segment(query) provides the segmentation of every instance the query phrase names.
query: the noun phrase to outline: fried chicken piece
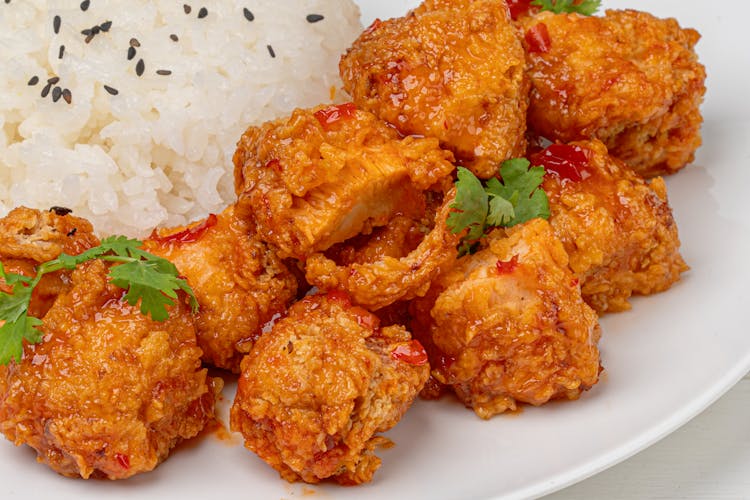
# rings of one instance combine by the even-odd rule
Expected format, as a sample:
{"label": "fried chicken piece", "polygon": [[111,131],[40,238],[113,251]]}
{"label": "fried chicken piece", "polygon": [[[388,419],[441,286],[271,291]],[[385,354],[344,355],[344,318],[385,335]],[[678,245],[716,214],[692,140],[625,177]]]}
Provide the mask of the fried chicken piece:
{"label": "fried chicken piece", "polygon": [[[700,36],[694,29],[682,29],[674,19],[659,19],[647,13],[630,10],[619,11],[609,10],[604,17],[589,17],[572,14],[555,15],[547,11],[523,20],[532,86],[528,123],[530,130],[553,141],[567,142],[595,137],[604,142],[612,155],[623,160],[643,177],[673,173],[692,161],[701,142],[700,129],[702,118],[699,108],[705,91],[705,69],[698,61],[694,48]],[[540,45],[538,37],[544,38],[546,32],[548,40]]]}
{"label": "fried chicken piece", "polygon": [[246,220],[236,216],[234,206],[230,206],[222,212],[190,226],[157,231],[144,241],[144,249],[172,261],[193,289],[200,307],[195,319],[199,346],[203,352],[203,360],[217,367],[239,372],[240,361],[261,334],[263,326],[276,315],[284,312],[298,292],[296,279],[269,245],[261,241],[251,230]]}
{"label": "fried chicken piece", "polygon": [[110,283],[107,276],[108,268],[103,261],[95,260],[83,264],[71,273],[70,283],[58,297],[43,319],[44,340],[41,344],[25,345],[22,362],[0,367],[0,431],[16,445],[27,444],[38,452],[38,459],[62,475],[119,479],[150,470],[167,457],[170,449],[183,439],[195,436],[214,415],[215,390],[219,389],[200,367],[200,349],[196,346],[194,323],[183,293],[169,311],[169,319],[162,323],[154,321],[123,300],[123,290]]}
{"label": "fried chicken piece", "polygon": [[566,145],[554,145],[532,157],[532,163],[545,165],[547,173],[542,186],[549,198],[551,216],[549,220],[570,258],[570,267],[580,280],[584,300],[599,313],[630,309],[628,298],[633,294],[647,295],[665,290],[680,279],[680,274],[688,269],[679,252],[680,243],[677,228],[667,198],[666,187],[662,178],[656,177],[647,183],[622,162],[608,155],[606,147],[598,140],[576,142]]}
{"label": "fried chicken piece", "polygon": [[428,349],[434,376],[443,383],[450,385],[464,404],[485,419],[509,409],[515,409],[518,402],[540,405],[557,398],[574,399],[597,382],[600,364],[597,344],[600,334],[596,313],[581,299],[578,281],[568,267],[568,256],[546,220],[535,219],[507,230],[497,229],[488,236],[487,248],[458,260],[457,265],[438,279],[432,296],[437,298],[432,307],[413,308],[414,312],[429,311],[430,317],[420,319],[428,325],[434,348]]}
{"label": "fried chicken piece", "polygon": [[242,372],[235,401],[231,409],[231,428],[244,434],[245,445],[273,467],[287,480],[315,483],[328,478],[342,484],[358,484],[370,481],[380,462],[373,449],[390,443],[386,438],[376,435],[393,427],[412,403],[428,376],[429,369],[425,352],[402,326],[378,327],[378,318],[360,307],[353,306],[344,292],[330,292],[325,295],[309,296],[290,307],[287,317],[276,322],[271,331],[263,336],[242,363]]}
{"label": "fried chicken piece", "polygon": [[[56,258],[62,253],[77,255],[88,249],[99,245],[99,239],[94,235],[92,226],[87,220],[71,215],[69,210],[59,207],[54,207],[48,211],[42,211],[25,207],[19,207],[12,210],[0,220],[0,259],[6,271],[31,277],[36,276],[36,266],[40,264]],[[63,290],[70,275],[70,271],[63,270],[44,275],[34,291],[28,313],[35,317],[42,317],[47,311],[56,297]],[[10,291],[2,285],[0,279],[0,290]]]}
{"label": "fried chicken piece", "polygon": [[294,111],[290,117],[248,129],[241,139],[234,157],[238,214],[253,221],[261,238],[278,247],[281,258],[293,257],[303,260],[312,253],[325,250],[360,233],[364,229],[382,225],[422,196],[422,192],[453,172],[452,153],[439,149],[437,140],[414,137],[401,137],[398,132],[366,111],[357,110],[352,103],[341,105]]}
{"label": "fried chicken piece", "polygon": [[492,177],[503,160],[524,155],[525,147],[526,115],[528,104],[529,81],[525,71],[525,57],[517,31],[511,23],[505,2],[501,0],[428,0],[403,17],[375,23],[363,33],[341,59],[340,72],[346,91],[352,95],[355,103],[394,125],[405,135],[414,134],[438,138],[442,147],[452,151],[460,163],[482,178]]}
{"label": "fried chicken piece", "polygon": [[[368,240],[367,244],[356,250],[348,246],[350,262],[337,263],[335,259],[320,253],[314,254],[306,260],[306,279],[313,285],[323,290],[341,289],[349,293],[356,303],[372,310],[376,310],[390,305],[398,301],[409,300],[425,294],[429,288],[431,281],[457,259],[457,246],[463,235],[453,233],[447,226],[447,219],[451,210],[450,206],[455,199],[455,191],[450,191],[437,212],[429,221],[418,221],[405,217],[398,217]],[[414,238],[419,236],[421,240],[416,247],[412,247]],[[429,229],[428,224],[433,226],[426,235],[418,233]]]}

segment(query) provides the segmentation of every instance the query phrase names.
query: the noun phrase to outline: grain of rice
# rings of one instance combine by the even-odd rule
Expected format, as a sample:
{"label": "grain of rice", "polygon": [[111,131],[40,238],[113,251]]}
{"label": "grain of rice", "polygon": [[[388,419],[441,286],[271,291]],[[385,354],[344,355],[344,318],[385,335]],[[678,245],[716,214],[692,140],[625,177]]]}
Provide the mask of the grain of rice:
{"label": "grain of rice", "polygon": [[[330,101],[330,88],[340,86],[337,66],[339,57],[359,34],[358,10],[351,0],[253,0],[251,26],[245,10],[251,3],[238,0],[206,3],[212,14],[198,21],[196,14],[185,17],[179,3],[168,0],[99,0],[84,12],[74,3],[60,9],[61,2],[12,2],[26,10],[25,16],[0,16],[0,57],[5,71],[0,72],[0,216],[19,204],[44,209],[54,205],[67,205],[78,215],[91,219],[98,232],[145,236],[156,225],[180,225],[220,210],[234,199],[231,159],[238,139],[247,126],[285,115],[295,107],[307,107]],[[138,48],[133,61],[143,60],[144,72],[140,78],[131,63],[122,59],[122,48]],[[172,70],[171,76],[159,78],[145,66]],[[312,28],[305,16],[311,12],[325,17]],[[46,99],[58,86],[60,95],[56,106]],[[84,44],[95,26],[101,31],[92,43]],[[24,91],[34,75],[39,75],[33,91]],[[53,33],[55,15],[61,16],[59,33]],[[57,59],[59,46],[65,44],[64,59]],[[70,92],[71,104],[61,105],[60,101]],[[170,34],[179,34],[179,43],[170,42]],[[106,11],[107,20],[95,17]],[[129,45],[131,38],[139,41],[136,46]],[[101,33],[112,22],[106,37]],[[277,57],[269,57],[269,45]],[[87,26],[88,34],[78,34]]]}

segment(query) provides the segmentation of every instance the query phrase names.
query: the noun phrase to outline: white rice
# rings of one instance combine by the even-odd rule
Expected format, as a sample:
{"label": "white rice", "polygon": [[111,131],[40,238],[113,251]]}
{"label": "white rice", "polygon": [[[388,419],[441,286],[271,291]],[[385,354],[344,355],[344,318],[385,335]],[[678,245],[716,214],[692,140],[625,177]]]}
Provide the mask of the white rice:
{"label": "white rice", "polygon": [[[19,204],[42,209],[55,205],[71,208],[75,214],[90,219],[100,233],[142,235],[159,225],[179,225],[220,210],[234,199],[231,158],[237,141],[246,127],[281,115],[296,107],[306,107],[331,100],[331,89],[340,87],[337,68],[339,56],[361,32],[358,7],[350,0],[280,0],[180,2],[172,0],[92,0],[84,13],[78,0],[13,0],[0,6],[0,216]],[[40,97],[48,79],[57,76],[59,89],[69,89],[73,102]],[[81,31],[111,20],[110,31],[98,34],[87,43]],[[133,60],[126,58],[133,37],[139,42]],[[136,64],[142,59],[146,68],[141,77],[136,75]],[[54,32],[54,16],[61,17],[59,33]],[[324,19],[310,23],[308,14],[322,15]],[[253,14],[250,22],[242,11],[246,6]],[[105,85],[118,90],[117,96],[106,92]],[[207,8],[208,16],[198,18],[202,6]],[[27,84],[36,75],[40,81],[34,86]],[[158,75],[157,70],[171,70],[171,75]],[[193,6],[187,15],[183,4]],[[66,46],[60,60],[60,45]]]}

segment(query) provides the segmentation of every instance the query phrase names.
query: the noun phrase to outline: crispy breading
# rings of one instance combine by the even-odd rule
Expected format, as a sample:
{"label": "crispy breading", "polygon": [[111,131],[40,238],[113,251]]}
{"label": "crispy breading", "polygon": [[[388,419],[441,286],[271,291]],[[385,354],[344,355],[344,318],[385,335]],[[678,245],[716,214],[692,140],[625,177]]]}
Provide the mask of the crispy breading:
{"label": "crispy breading", "polygon": [[[302,260],[312,253],[325,250],[360,233],[363,229],[382,225],[422,196],[422,192],[451,173],[453,169],[451,153],[440,149],[437,140],[413,137],[401,137],[398,132],[368,112],[354,109],[352,104],[333,107],[322,106],[309,110],[296,109],[289,117],[248,129],[241,138],[234,156],[238,214],[255,223],[259,237],[278,247],[281,258],[294,257]],[[339,116],[335,121],[328,121],[327,116]]]}
{"label": "crispy breading", "polygon": [[483,419],[516,407],[518,402],[540,405],[557,398],[575,399],[597,382],[600,366],[597,343],[601,334],[596,314],[582,299],[578,282],[568,266],[568,257],[549,224],[539,218],[506,230],[498,228],[489,235],[486,248],[458,260],[457,265],[437,280],[426,300],[434,300],[434,304],[411,309],[417,314],[429,312],[430,317],[417,319],[428,326],[432,344],[429,349],[433,374],[439,381],[452,387],[461,401]]}
{"label": "crispy breading", "polygon": [[240,361],[261,334],[263,326],[276,315],[284,312],[297,293],[297,280],[276,254],[273,248],[261,241],[251,230],[248,221],[236,216],[233,204],[219,214],[189,226],[158,231],[144,241],[144,249],[172,261],[194,290],[199,306],[196,321],[198,344],[203,352],[203,360],[217,367],[239,372]]}
{"label": "crispy breading", "polygon": [[659,19],[648,13],[631,10],[608,10],[603,18],[545,12],[521,20],[522,28],[527,33],[542,23],[549,35],[549,51],[535,49],[526,41],[532,86],[528,117],[529,130],[551,140],[564,142],[595,138],[605,143],[611,154],[623,160],[642,176],[648,177],[675,172],[693,160],[695,151],[701,143],[700,130],[702,119],[699,108],[705,92],[705,68],[699,63],[694,47],[700,36],[694,29],[682,29],[674,19]]}
{"label": "crispy breading", "polygon": [[484,179],[495,175],[501,161],[523,155],[525,148],[526,114],[528,103],[529,80],[524,71],[525,57],[517,32],[510,20],[506,3],[501,0],[427,0],[404,17],[376,22],[361,35],[341,59],[340,72],[346,89],[360,107],[370,110],[399,129],[404,134],[415,134],[439,138],[441,146],[452,151],[459,162]]}
{"label": "crispy breading", "polygon": [[622,162],[608,155],[606,147],[599,141],[571,142],[570,147],[580,147],[589,158],[582,180],[572,181],[548,173],[542,186],[550,201],[550,222],[570,258],[570,266],[581,281],[583,298],[599,313],[630,309],[628,298],[633,294],[645,295],[666,290],[680,278],[680,274],[688,269],[679,252],[680,243],[677,228],[668,201],[664,181],[658,176],[647,183]]}
{"label": "crispy breading", "polygon": [[0,367],[0,431],[16,445],[27,444],[38,452],[38,459],[62,475],[119,479],[151,470],[167,457],[170,449],[183,439],[195,436],[214,415],[215,391],[220,389],[200,366],[200,350],[197,346],[192,316],[183,293],[169,311],[169,319],[161,323],[152,320],[122,300],[123,290],[110,283],[107,277],[108,267],[103,261],[96,260],[82,264],[72,272],[69,285],[57,298],[43,319],[44,342],[25,346],[22,362]]}
{"label": "crispy breading", "polygon": [[428,377],[429,369],[425,352],[402,326],[379,327],[376,317],[360,307],[352,306],[347,296],[340,291],[326,294],[307,297],[290,308],[287,316],[276,322],[271,331],[263,336],[244,360],[236,398],[231,410],[231,427],[245,436],[245,445],[276,469],[287,480],[315,483],[328,478],[343,484],[357,484],[370,481],[380,462],[373,449],[390,441],[376,434],[392,428],[411,404]]}

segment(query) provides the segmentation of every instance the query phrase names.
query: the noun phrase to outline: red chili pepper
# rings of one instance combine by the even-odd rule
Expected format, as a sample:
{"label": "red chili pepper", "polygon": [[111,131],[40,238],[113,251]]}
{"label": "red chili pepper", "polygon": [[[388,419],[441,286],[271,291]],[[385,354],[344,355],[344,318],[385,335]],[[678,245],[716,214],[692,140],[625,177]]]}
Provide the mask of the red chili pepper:
{"label": "red chili pepper", "polygon": [[539,152],[531,156],[531,163],[535,165],[541,165],[545,167],[545,173],[553,175],[562,180],[568,180],[576,182],[588,178],[591,174],[587,169],[589,162],[589,152],[579,146],[573,146],[562,144],[554,144]]}
{"label": "red chili pepper", "polygon": [[351,307],[351,299],[348,293],[344,291],[335,289],[337,290],[329,290],[326,295],[329,300],[336,302],[343,307],[347,308]]}
{"label": "red chili pepper", "polygon": [[345,103],[340,105],[335,105],[329,106],[314,113],[314,115],[322,126],[326,131],[330,130],[333,125],[343,119],[349,119],[355,116],[356,110],[356,105],[353,103]]}
{"label": "red chili pepper", "polygon": [[209,229],[217,224],[217,216],[214,214],[209,214],[209,216],[202,222],[196,225],[191,226],[181,231],[161,237],[155,229],[148,238],[163,244],[168,243],[191,243],[200,239],[205,233]]}
{"label": "red chili pepper", "polygon": [[369,27],[364,30],[363,34],[365,35],[369,34],[378,28],[382,23],[381,19],[377,18],[371,23]]}
{"label": "red chili pepper", "polygon": [[551,41],[546,24],[542,23],[538,23],[525,32],[525,39],[529,53],[548,53],[551,47]]}
{"label": "red chili pepper", "polygon": [[391,357],[395,360],[418,366],[425,365],[428,361],[428,357],[424,348],[418,340],[415,339],[408,342],[399,343],[393,351],[391,351]]}
{"label": "red chili pepper", "polygon": [[379,318],[370,312],[363,308],[358,306],[350,308],[350,312],[357,316],[357,321],[359,325],[374,331],[378,329],[380,325],[380,321]]}
{"label": "red chili pepper", "polygon": [[497,260],[496,267],[498,274],[510,274],[515,270],[518,265],[518,255],[514,255],[507,261],[503,261]]}
{"label": "red chili pepper", "polygon": [[511,17],[513,20],[517,20],[520,17],[529,13],[531,8],[531,0],[508,0],[507,4],[509,8]]}
{"label": "red chili pepper", "polygon": [[129,456],[124,454],[118,453],[114,453],[114,457],[121,467],[126,470],[130,468],[130,463]]}

